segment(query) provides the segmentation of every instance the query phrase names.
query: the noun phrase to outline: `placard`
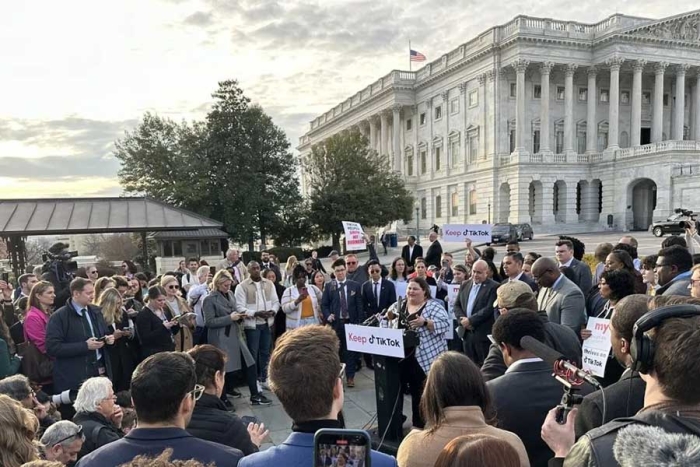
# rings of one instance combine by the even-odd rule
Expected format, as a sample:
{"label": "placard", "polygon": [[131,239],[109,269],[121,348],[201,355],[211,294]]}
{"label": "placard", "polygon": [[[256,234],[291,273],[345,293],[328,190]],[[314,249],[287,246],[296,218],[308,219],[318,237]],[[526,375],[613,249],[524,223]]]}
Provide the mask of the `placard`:
{"label": "placard", "polygon": [[346,249],[348,251],[364,250],[366,246],[363,229],[359,223],[346,221],[342,221],[345,235]]}
{"label": "placard", "polygon": [[455,319],[453,308],[458,296],[462,284],[447,284],[448,309],[449,314],[450,312],[451,319]]}
{"label": "placard", "polygon": [[435,299],[437,294],[437,286],[433,286],[429,285],[430,295],[431,293],[431,298]]}
{"label": "placard", "polygon": [[610,329],[610,320],[601,318],[589,317],[586,328],[593,333],[589,338],[583,341],[582,352],[582,369],[588,371],[595,376],[602,377],[604,376],[609,354],[611,350]]}
{"label": "placard", "polygon": [[400,298],[405,299],[406,295],[407,287],[408,283],[406,282],[394,282],[396,293],[397,298],[402,297]]}
{"label": "placard", "polygon": [[444,224],[442,228],[442,242],[463,242],[467,239],[471,239],[474,243],[490,243],[492,239],[491,237],[492,225],[490,224]]}
{"label": "placard", "polygon": [[348,350],[355,352],[394,357],[401,358],[405,358],[405,352],[403,338],[403,330],[397,329],[351,325],[345,325],[346,342]]}

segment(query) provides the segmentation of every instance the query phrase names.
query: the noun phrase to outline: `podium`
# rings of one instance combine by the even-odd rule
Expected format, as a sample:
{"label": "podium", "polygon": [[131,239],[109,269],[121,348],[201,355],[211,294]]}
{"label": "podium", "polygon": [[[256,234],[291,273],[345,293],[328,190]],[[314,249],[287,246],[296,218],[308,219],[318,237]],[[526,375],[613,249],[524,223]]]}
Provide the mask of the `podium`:
{"label": "podium", "polygon": [[403,436],[403,391],[401,386],[399,362],[406,356],[406,351],[418,346],[418,335],[413,331],[407,330],[354,325],[345,325],[348,350],[373,355],[375,382],[375,390],[377,417],[377,429],[371,431],[373,449],[378,449],[380,443],[382,452],[395,456]]}

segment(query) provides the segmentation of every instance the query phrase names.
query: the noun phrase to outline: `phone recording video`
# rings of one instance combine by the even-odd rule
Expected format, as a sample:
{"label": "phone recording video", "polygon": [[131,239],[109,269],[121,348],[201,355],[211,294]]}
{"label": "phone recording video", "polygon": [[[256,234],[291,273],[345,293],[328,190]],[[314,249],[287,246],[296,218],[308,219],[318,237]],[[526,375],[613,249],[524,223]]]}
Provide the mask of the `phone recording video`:
{"label": "phone recording video", "polygon": [[371,445],[370,437],[367,432],[360,430],[330,429],[322,429],[316,432],[314,440],[314,467],[371,467],[370,459]]}

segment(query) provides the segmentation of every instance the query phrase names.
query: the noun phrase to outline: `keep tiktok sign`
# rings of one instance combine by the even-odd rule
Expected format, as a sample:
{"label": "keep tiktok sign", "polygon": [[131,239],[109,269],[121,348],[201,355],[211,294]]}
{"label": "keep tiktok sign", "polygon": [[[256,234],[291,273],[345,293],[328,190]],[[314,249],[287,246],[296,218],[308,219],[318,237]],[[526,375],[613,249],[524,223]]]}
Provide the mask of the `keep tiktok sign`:
{"label": "keep tiktok sign", "polygon": [[401,358],[405,358],[405,353],[403,339],[403,331],[396,329],[373,327],[354,325],[346,325],[345,328],[347,347],[349,351]]}
{"label": "keep tiktok sign", "polygon": [[492,240],[491,235],[492,225],[488,224],[444,224],[442,230],[442,240],[445,242],[463,242],[467,239],[471,239],[474,243],[490,243]]}

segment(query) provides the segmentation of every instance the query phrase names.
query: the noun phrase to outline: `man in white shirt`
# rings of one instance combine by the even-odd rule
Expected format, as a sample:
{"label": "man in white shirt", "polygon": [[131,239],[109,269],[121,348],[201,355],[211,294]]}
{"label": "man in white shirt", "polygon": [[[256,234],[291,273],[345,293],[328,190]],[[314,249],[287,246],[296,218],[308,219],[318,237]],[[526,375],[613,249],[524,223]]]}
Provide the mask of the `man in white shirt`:
{"label": "man in white shirt", "polygon": [[188,271],[182,276],[181,283],[182,288],[186,294],[190,289],[194,286],[199,284],[197,277],[197,271],[199,267],[199,262],[196,258],[192,257],[187,260],[187,267]]}

